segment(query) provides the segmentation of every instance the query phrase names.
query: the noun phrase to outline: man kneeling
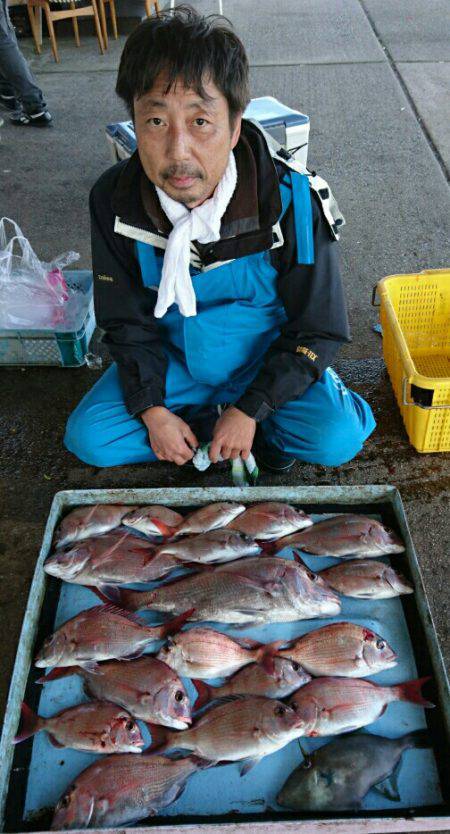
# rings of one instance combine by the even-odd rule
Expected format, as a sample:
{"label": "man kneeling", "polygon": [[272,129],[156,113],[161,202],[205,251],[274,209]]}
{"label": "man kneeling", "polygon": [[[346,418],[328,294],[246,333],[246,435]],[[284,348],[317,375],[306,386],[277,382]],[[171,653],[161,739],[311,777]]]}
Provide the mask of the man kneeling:
{"label": "man kneeling", "polygon": [[128,160],[112,167],[98,180],[90,196],[96,317],[114,362],[78,406],[68,421],[65,444],[80,460],[98,467],[166,460],[182,465],[191,459],[199,441],[211,440],[210,460],[246,458],[252,448],[260,465],[275,470],[289,469],[295,459],[334,467],[355,457],[375,425],[370,408],[362,398],[347,388],[330,366],[340,345],[350,338],[338,262],[336,214],[330,213],[329,189],[314,190],[314,179],[298,171],[287,153],[274,147],[260,126],[242,117],[249,100],[248,63],[243,45],[224,20],[204,18],[191,9],[179,7],[174,14],[146,20],[129,37],[122,55],[116,89],[128,108],[135,125],[138,151]]}

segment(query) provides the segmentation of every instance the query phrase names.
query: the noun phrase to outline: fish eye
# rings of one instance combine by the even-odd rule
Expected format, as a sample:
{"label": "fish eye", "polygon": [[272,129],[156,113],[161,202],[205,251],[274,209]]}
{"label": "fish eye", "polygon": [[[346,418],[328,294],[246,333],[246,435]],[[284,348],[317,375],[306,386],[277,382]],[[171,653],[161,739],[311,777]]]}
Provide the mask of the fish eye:
{"label": "fish eye", "polygon": [[311,581],[316,582],[319,578],[317,574],[311,571],[308,571],[307,573],[308,577]]}
{"label": "fish eye", "polygon": [[295,661],[292,661],[292,668],[294,671],[298,671],[300,668],[300,664]]}
{"label": "fish eye", "polygon": [[378,641],[377,639],[376,645],[377,649],[382,650],[386,647],[386,643],[384,640],[380,639]]}
{"label": "fish eye", "polygon": [[303,760],[301,767],[306,770],[311,768],[312,766],[312,759],[308,757]]}
{"label": "fish eye", "polygon": [[127,720],[125,725],[125,729],[128,731],[131,731],[135,726],[135,722],[131,720]]}
{"label": "fish eye", "polygon": [[286,711],[286,707],[281,705],[279,706],[277,706],[275,710],[275,714],[280,716],[284,715]]}
{"label": "fish eye", "polygon": [[184,698],[184,693],[180,690],[178,690],[175,694],[175,700],[179,702],[181,702]]}

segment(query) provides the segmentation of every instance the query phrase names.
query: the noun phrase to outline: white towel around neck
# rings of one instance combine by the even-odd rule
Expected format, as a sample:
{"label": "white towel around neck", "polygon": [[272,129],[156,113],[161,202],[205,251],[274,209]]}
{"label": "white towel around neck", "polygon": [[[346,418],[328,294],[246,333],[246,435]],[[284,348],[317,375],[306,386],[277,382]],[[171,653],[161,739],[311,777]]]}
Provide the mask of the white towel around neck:
{"label": "white towel around neck", "polygon": [[175,201],[155,185],[162,208],[173,226],[167,241],[157,301],[154,312],[155,317],[162,318],[173,303],[177,304],[182,316],[196,316],[196,298],[189,270],[190,256],[190,242],[194,240],[205,243],[219,240],[221,220],[235,190],[237,181],[237,171],[234,155],[231,150],[227,167],[212,196],[199,206],[190,210],[182,203]]}

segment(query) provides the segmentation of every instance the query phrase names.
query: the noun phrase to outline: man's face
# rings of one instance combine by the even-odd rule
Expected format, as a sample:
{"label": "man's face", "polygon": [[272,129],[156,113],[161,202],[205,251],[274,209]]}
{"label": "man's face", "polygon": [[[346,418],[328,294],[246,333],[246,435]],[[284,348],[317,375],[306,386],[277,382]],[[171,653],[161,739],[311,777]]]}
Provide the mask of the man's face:
{"label": "man's face", "polygon": [[179,80],[166,95],[167,79],[162,75],[157,78],[151,91],[134,100],[134,119],[139,155],[147,177],[173,199],[191,208],[199,205],[212,195],[227,166],[230,152],[236,145],[240,134],[241,116],[237,117],[234,125],[230,128],[228,102],[212,81],[205,81],[203,85],[209,100],[202,99],[195,90],[185,87]]}

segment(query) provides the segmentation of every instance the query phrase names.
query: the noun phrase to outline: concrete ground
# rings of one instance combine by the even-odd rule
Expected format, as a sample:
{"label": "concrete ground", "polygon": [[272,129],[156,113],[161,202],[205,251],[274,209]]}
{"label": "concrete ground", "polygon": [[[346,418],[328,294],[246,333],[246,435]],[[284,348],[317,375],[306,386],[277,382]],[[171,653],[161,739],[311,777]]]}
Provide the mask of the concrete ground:
{"label": "concrete ground", "polygon": [[[405,504],[441,646],[447,661],[450,657],[447,578],[449,531],[449,464],[445,454],[420,455],[409,445],[383,364],[380,337],[372,331],[378,312],[370,306],[371,288],[383,275],[447,266],[449,199],[446,169],[450,159],[448,97],[450,43],[445,34],[449,8],[444,0],[333,0],[278,0],[275,15],[272,0],[224,0],[224,13],[233,21],[247,48],[251,63],[252,96],[271,95],[311,116],[309,164],[330,182],[348,223],[342,235],[342,259],[354,341],[341,352],[337,366],[347,383],[368,399],[376,414],[379,427],[358,458],[337,470],[297,464],[287,477],[263,475],[260,484],[394,484],[399,488]],[[32,573],[53,493],[61,488],[227,484],[227,473],[220,467],[201,476],[192,469],[161,464],[100,470],[82,464],[62,448],[63,427],[70,412],[99,375],[96,370],[2,369],[0,422],[2,439],[0,564],[0,591],[4,621],[0,707],[4,703]],[[20,42],[42,86],[54,119],[54,128],[42,132],[5,126],[0,135],[0,171],[3,194],[1,212],[16,219],[44,260],[68,248],[81,252],[80,267],[90,266],[87,196],[92,183],[110,163],[104,132],[105,124],[125,118],[124,110],[114,94],[116,70],[125,37],[111,43],[106,56],[99,56],[94,36],[86,34],[78,51],[71,38],[60,38],[61,64],[55,65],[46,40],[41,58],[34,54],[31,42]],[[193,4],[201,11],[218,11],[216,0],[199,0]]]}

